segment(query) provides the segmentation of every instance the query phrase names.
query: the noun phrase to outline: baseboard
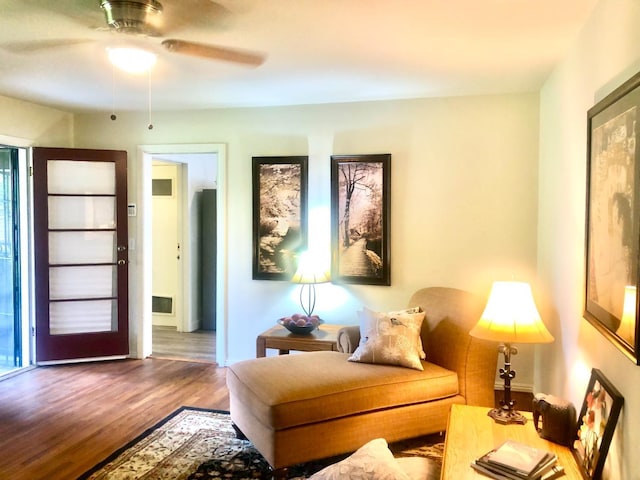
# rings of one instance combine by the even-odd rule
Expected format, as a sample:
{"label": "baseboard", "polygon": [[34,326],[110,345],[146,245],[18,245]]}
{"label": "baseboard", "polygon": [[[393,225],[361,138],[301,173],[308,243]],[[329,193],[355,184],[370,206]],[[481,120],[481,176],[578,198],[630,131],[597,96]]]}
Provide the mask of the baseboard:
{"label": "baseboard", "polygon": [[[528,384],[523,384],[512,382],[511,385],[511,391],[516,392],[533,393],[533,387]],[[504,383],[501,381],[497,381],[494,385],[494,389],[502,391],[504,387]]]}

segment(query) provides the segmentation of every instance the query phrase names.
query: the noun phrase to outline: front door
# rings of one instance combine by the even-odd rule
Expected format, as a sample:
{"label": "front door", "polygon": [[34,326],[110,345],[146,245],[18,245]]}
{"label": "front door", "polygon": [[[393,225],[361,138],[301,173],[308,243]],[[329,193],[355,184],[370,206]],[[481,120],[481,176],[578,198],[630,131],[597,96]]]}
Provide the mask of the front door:
{"label": "front door", "polygon": [[126,179],[126,152],[118,151],[46,148],[33,148],[33,159],[36,332],[36,363],[42,363],[72,360],[120,357],[128,355],[128,273]]}
{"label": "front door", "polygon": [[20,259],[19,185],[18,174],[18,151],[14,148],[0,148],[0,374],[22,366],[21,318]]}

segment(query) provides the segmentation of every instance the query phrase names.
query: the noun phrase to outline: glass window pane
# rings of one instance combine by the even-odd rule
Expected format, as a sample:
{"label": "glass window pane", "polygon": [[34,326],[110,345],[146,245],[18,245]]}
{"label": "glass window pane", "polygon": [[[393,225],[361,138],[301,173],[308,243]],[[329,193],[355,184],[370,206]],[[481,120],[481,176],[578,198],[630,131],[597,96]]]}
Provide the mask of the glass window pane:
{"label": "glass window pane", "polygon": [[105,332],[117,331],[117,322],[111,319],[117,319],[116,311],[117,305],[115,300],[100,300],[100,301],[56,302],[50,303],[49,313],[50,317],[49,319],[50,335],[56,335]]}
{"label": "glass window pane", "polygon": [[85,267],[53,267],[49,269],[50,275],[50,297],[52,300],[106,297],[116,297],[116,283],[117,267],[113,266],[87,266]]}
{"label": "glass window pane", "polygon": [[115,241],[116,239],[114,231],[104,231],[102,232],[95,231],[91,232],[49,232],[49,264],[76,264],[99,263],[115,263],[116,257]]}
{"label": "glass window pane", "polygon": [[14,246],[13,242],[14,222],[12,205],[13,201],[12,173],[11,156],[9,150],[3,149],[0,153],[0,372],[6,367],[13,367],[15,350],[14,337],[15,320],[14,289]]}
{"label": "glass window pane", "polygon": [[110,195],[115,194],[115,163],[111,162],[101,162],[58,160],[47,160],[48,192],[55,194],[106,194]]}
{"label": "glass window pane", "polygon": [[115,197],[49,197],[49,228],[54,229],[71,229],[84,228],[88,229],[109,228],[115,228],[116,223],[115,210]]}

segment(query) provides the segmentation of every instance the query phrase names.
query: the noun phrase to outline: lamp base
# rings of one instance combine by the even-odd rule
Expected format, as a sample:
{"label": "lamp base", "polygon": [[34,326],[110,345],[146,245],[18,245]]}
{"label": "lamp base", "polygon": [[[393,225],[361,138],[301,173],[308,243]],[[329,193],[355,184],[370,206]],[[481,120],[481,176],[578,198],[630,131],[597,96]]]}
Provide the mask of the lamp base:
{"label": "lamp base", "polygon": [[519,424],[523,425],[528,421],[525,417],[516,410],[502,407],[503,408],[495,408],[489,411],[488,414],[489,417],[493,418],[496,423],[505,424]]}
{"label": "lamp base", "polygon": [[515,409],[515,401],[511,399],[511,381],[516,375],[515,371],[511,369],[511,362],[510,358],[512,354],[517,354],[517,348],[508,343],[499,346],[499,351],[504,354],[505,360],[505,367],[500,369],[500,378],[504,379],[504,399],[500,401],[500,406],[489,411],[488,414],[496,423],[505,424],[520,424],[524,425],[527,419]]}

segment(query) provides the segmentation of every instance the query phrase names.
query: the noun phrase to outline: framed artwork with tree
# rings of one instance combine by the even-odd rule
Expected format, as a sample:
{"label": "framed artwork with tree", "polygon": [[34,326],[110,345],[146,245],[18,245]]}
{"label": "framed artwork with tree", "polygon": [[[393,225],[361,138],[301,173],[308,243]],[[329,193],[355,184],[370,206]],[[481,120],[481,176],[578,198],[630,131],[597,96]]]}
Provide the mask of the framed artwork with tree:
{"label": "framed artwork with tree", "polygon": [[286,156],[284,157],[253,157],[253,278],[264,280],[290,280],[295,272],[298,255],[307,247],[307,176],[308,156]]}
{"label": "framed artwork with tree", "polygon": [[369,154],[367,155],[335,155],[331,157],[331,226],[332,248],[332,281],[339,283],[378,285],[390,285],[390,168],[391,154]]}

